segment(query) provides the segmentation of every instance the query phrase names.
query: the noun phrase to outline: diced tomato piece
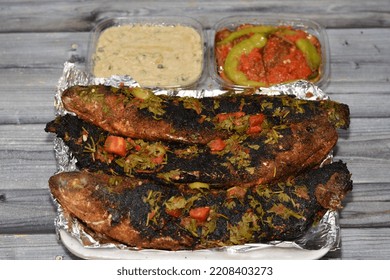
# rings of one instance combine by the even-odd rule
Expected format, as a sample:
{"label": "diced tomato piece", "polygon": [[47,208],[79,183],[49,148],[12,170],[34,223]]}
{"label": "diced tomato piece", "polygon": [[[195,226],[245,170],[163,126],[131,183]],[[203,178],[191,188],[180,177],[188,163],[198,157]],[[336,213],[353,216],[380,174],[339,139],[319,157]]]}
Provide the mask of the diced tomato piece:
{"label": "diced tomato piece", "polygon": [[245,188],[235,186],[227,190],[227,197],[231,198],[235,197],[236,198],[244,198],[247,191],[247,189]]}
{"label": "diced tomato piece", "polygon": [[256,126],[262,124],[263,120],[264,122],[265,116],[262,114],[258,114],[256,115],[251,115],[249,118],[250,127],[251,126]]}
{"label": "diced tomato piece", "polygon": [[237,111],[239,112],[225,113],[223,113],[216,115],[218,122],[222,122],[227,119],[230,118],[235,119],[240,118],[246,115],[245,114],[245,113],[241,111]]}
{"label": "diced tomato piece", "polygon": [[261,125],[265,118],[266,117],[262,114],[258,114],[256,115],[251,115],[249,118],[249,126],[247,132],[249,134],[253,134],[261,132],[262,128]]}
{"label": "diced tomato piece", "polygon": [[180,208],[176,209],[165,209],[165,212],[169,215],[176,218],[180,217],[182,213],[182,209],[178,209]]}
{"label": "diced tomato piece", "polygon": [[160,155],[152,159],[152,162],[156,164],[162,164],[164,160],[164,154]]}
{"label": "diced tomato piece", "polygon": [[260,132],[261,132],[262,128],[259,126],[251,126],[253,127],[249,127],[247,131],[247,134],[256,134]]}
{"label": "diced tomato piece", "polygon": [[154,218],[156,214],[156,212],[154,211],[152,211],[148,213],[148,219],[150,220]]}
{"label": "diced tomato piece", "polygon": [[123,157],[126,156],[127,152],[126,147],[126,141],[123,137],[110,135],[110,136],[107,137],[104,145],[104,149],[106,152],[115,154]]}
{"label": "diced tomato piece", "polygon": [[196,220],[198,221],[196,222],[205,222],[207,219],[209,215],[210,211],[210,207],[206,206],[204,207],[200,207],[191,209],[189,213],[190,217]]}
{"label": "diced tomato piece", "polygon": [[220,138],[218,138],[209,142],[208,145],[211,151],[214,152],[222,151],[226,146],[226,142]]}

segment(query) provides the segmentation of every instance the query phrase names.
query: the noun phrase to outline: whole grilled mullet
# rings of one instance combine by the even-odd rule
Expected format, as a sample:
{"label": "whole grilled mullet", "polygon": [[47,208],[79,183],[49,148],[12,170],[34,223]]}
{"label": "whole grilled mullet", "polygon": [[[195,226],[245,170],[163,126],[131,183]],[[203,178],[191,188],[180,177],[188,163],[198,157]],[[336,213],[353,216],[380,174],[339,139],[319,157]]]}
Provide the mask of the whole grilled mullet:
{"label": "whole grilled mullet", "polygon": [[[349,124],[349,109],[347,105],[328,100],[316,101],[310,101],[300,100],[290,96],[270,96],[246,93],[241,94],[233,92],[214,97],[197,98],[160,95],[156,95],[148,89],[123,87],[117,88],[101,85],[92,85],[90,86],[74,86],[65,90],[62,95],[62,101],[66,110],[76,113],[79,117],[96,125],[113,134],[140,139],[151,140],[173,140],[187,143],[206,144],[218,138],[226,139],[236,132],[241,135],[248,134],[255,134],[269,123],[277,122],[284,126],[310,119],[317,115],[329,121],[334,128],[347,128]],[[267,121],[260,125],[259,120],[264,116]]]}
{"label": "whole grilled mullet", "polygon": [[67,113],[67,115],[58,117],[47,124],[45,130],[54,133],[66,143],[72,154],[77,160],[77,167],[91,171],[103,171],[108,174],[143,177],[166,183],[187,183],[199,181],[206,183],[211,187],[230,187],[238,184],[242,186],[250,186],[283,180],[296,175],[305,170],[319,165],[337,143],[337,134],[336,130],[329,121],[321,116],[313,116],[310,120],[306,120],[286,126],[282,126],[278,123],[263,128],[261,132],[252,136],[233,134],[229,138],[218,141],[219,149],[215,150],[212,140],[208,145],[194,144],[186,144],[178,142],[147,141],[142,139],[122,138],[125,143],[126,149],[123,154],[116,154],[107,149],[106,143],[111,134],[91,123],[82,120]]}
{"label": "whole grilled mullet", "polygon": [[293,240],[301,236],[314,221],[328,209],[339,209],[345,196],[352,188],[351,176],[345,164],[340,161],[309,172],[287,181],[269,185],[260,185],[250,188],[233,187],[226,190],[201,191],[191,190],[185,186],[175,188],[132,178],[85,172],[76,172],[60,173],[51,177],[49,183],[52,194],[66,212],[76,217],[92,230],[129,246],[140,248],[150,248],[171,250],[188,249],[198,249],[276,240]]}

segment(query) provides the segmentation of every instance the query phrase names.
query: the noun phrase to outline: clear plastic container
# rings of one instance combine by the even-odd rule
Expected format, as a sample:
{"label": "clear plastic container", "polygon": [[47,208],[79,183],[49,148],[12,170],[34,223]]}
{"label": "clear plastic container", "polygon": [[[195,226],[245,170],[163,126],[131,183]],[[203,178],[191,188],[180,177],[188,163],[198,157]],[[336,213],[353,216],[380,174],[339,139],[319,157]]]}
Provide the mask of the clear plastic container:
{"label": "clear plastic container", "polygon": [[[230,16],[222,19],[215,24],[209,38],[209,43],[210,47],[209,52],[209,71],[211,78],[219,84],[221,88],[230,89],[244,89],[250,87],[259,87],[257,86],[246,86],[237,84],[221,77],[220,71],[222,67],[218,68],[215,52],[215,43],[217,32],[226,29],[233,31],[238,27],[245,24],[249,24],[257,26],[272,26],[276,27],[285,26],[289,26],[293,29],[302,30],[311,35],[315,36],[319,41],[321,48],[321,63],[318,69],[318,76],[314,79],[309,81],[320,87],[324,87],[328,81],[330,69],[330,56],[328,38],[325,30],[317,23],[311,20],[297,19],[274,17],[273,18],[261,16]],[[284,82],[292,82],[290,80]]]}
{"label": "clear plastic container", "polygon": [[113,75],[127,75],[133,77],[142,87],[172,89],[193,89],[204,77],[206,58],[206,42],[202,25],[194,19],[189,17],[169,16],[171,17],[129,17],[111,18],[100,21],[91,32],[86,67],[88,72],[95,77],[109,77]]}

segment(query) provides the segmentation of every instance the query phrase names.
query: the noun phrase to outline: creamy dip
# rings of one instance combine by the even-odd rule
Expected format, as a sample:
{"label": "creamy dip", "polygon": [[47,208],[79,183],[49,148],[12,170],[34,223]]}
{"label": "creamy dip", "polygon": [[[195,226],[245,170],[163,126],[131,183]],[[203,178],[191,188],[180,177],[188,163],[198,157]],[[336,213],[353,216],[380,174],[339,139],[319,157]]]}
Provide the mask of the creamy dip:
{"label": "creamy dip", "polygon": [[146,25],[139,24],[110,27],[102,32],[97,42],[96,49],[93,59],[93,74],[98,77],[108,77],[112,75],[128,75],[135,79],[141,86],[150,87],[181,87],[190,85],[196,82],[201,76],[203,64],[203,48],[202,39],[198,31],[191,27],[179,25],[170,26],[156,25]]}

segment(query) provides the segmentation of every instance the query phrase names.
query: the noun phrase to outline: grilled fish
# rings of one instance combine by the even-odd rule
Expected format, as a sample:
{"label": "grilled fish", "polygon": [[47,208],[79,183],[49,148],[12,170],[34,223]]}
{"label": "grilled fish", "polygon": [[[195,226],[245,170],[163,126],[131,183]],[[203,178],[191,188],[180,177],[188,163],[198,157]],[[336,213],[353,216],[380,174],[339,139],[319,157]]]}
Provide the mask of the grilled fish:
{"label": "grilled fish", "polygon": [[173,187],[157,184],[151,181],[127,177],[77,171],[60,173],[52,176],[49,181],[50,189],[54,197],[68,214],[74,216],[95,232],[132,247],[171,250],[212,248],[230,245],[277,240],[293,240],[299,237],[328,209],[339,209],[345,196],[352,188],[351,175],[343,162],[336,162],[307,172],[293,179],[269,185],[258,185],[251,188],[232,187],[226,190],[220,189],[206,191],[190,189],[186,186]]}
{"label": "grilled fish", "polygon": [[207,144],[216,139],[228,139],[232,134],[249,135],[255,135],[261,132],[264,127],[271,126],[275,123],[286,126],[316,117],[321,117],[328,121],[333,128],[347,128],[349,124],[349,109],[347,105],[328,100],[314,101],[301,100],[291,96],[271,96],[249,93],[243,93],[229,92],[220,96],[199,98],[162,95],[156,95],[148,89],[123,87],[118,88],[101,85],[92,85],[90,86],[74,86],[65,90],[62,95],[62,101],[66,110],[75,113],[81,118],[94,124],[113,134],[122,136],[148,140],[177,141],[195,144]]}
{"label": "grilled fish", "polygon": [[123,144],[123,150],[113,150],[107,147],[107,143],[112,135],[94,124],[82,120],[75,116],[69,114],[58,117],[47,124],[45,130],[54,133],[66,143],[77,160],[77,167],[91,171],[97,171],[101,170],[108,174],[116,175],[137,176],[167,183],[187,183],[201,181],[208,184],[212,187],[228,187],[236,185],[249,186],[284,180],[291,176],[295,176],[306,169],[317,166],[330,153],[337,141],[337,132],[328,120],[320,116],[313,116],[311,120],[306,120],[283,127],[277,123],[270,127],[264,127],[263,132],[251,137],[243,135],[232,134],[228,139],[219,140],[220,149],[216,149],[213,145],[190,144],[178,142],[164,141],[148,141],[141,139],[136,139],[119,137]]}

